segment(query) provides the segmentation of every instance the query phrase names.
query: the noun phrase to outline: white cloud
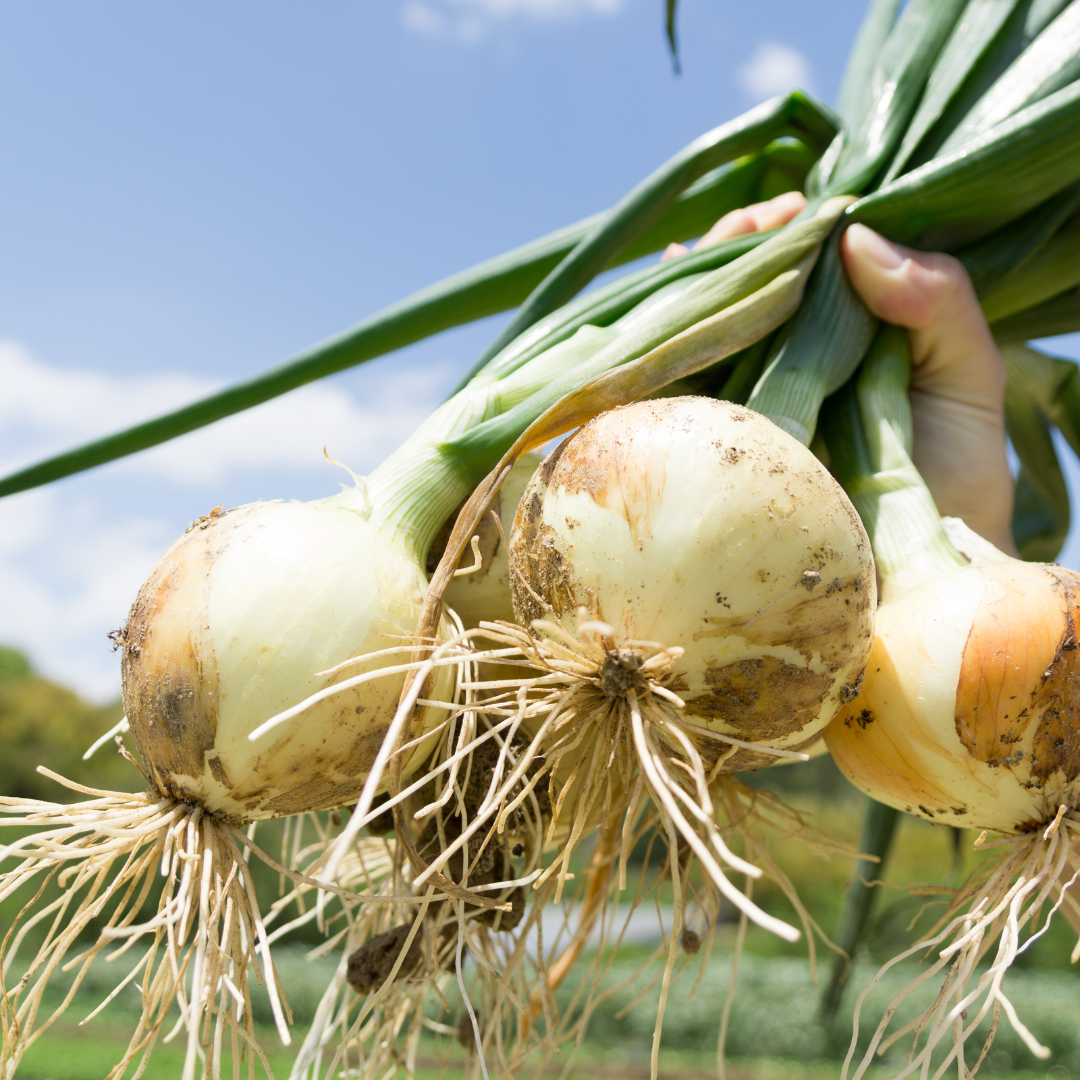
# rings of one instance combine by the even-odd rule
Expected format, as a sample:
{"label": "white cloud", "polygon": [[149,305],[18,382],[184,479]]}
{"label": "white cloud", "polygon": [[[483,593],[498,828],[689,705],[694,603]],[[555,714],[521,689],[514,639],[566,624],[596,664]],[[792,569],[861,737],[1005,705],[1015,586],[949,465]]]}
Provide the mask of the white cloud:
{"label": "white cloud", "polygon": [[[364,379],[365,395],[361,401],[340,385],[315,384],[111,466],[122,483],[36,489],[0,500],[0,642],[25,649],[41,672],[95,700],[109,700],[119,692],[119,667],[104,635],[121,625],[137,589],[161,554],[193,516],[193,502],[201,513],[219,502],[218,490],[226,479],[253,476],[267,499],[282,493],[282,473],[318,475],[329,495],[345,477],[322,460],[322,449],[358,470],[371,470],[438,404],[429,368],[423,379],[400,364],[371,370]],[[56,368],[38,360],[17,345],[0,343],[0,473],[187,402],[217,387],[210,381],[172,374],[123,379],[104,372]],[[145,506],[148,485],[153,484],[155,510]]]}
{"label": "white cloud", "polygon": [[99,702],[113,698],[119,693],[119,664],[111,653],[106,635],[121,624],[141,582],[171,540],[166,522],[132,514],[112,516],[111,507],[66,504],[53,489],[39,489],[0,500],[0,599],[0,640],[26,650],[43,673]]}
{"label": "white cloud", "polygon": [[[360,470],[374,466],[431,411],[437,401],[417,392],[417,377],[388,368],[372,384],[370,395],[361,405],[343,387],[316,383],[128,459],[115,468],[187,485],[213,484],[237,473],[274,469],[294,471],[321,466],[321,447]],[[123,379],[104,372],[56,368],[37,360],[17,345],[0,342],[0,383],[6,390],[0,402],[0,471],[7,472],[45,456],[178,407],[220,388],[217,382],[172,374]]]}
{"label": "white cloud", "polygon": [[494,25],[522,19],[534,22],[548,22],[584,16],[608,16],[616,14],[623,8],[625,0],[406,0],[401,9],[403,23],[407,29],[426,37],[448,37],[468,44],[486,38]]}
{"label": "white cloud", "polygon": [[760,44],[745,65],[740,67],[737,74],[740,86],[754,99],[765,99],[797,89],[810,91],[812,87],[811,71],[808,59],[795,49],[782,43],[768,41]]}
{"label": "white cloud", "polygon": [[402,20],[407,29],[425,36],[440,36],[448,30],[448,22],[445,15],[427,4],[414,0],[407,0],[402,9]]}

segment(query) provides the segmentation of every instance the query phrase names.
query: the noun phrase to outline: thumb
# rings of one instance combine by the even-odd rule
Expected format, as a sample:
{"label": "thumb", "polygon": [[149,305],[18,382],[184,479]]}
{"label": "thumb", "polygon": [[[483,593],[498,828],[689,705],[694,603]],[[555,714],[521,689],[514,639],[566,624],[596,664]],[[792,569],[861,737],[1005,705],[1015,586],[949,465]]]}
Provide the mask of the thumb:
{"label": "thumb", "polygon": [[851,283],[873,314],[888,322],[909,328],[915,385],[941,394],[962,396],[999,409],[1004,380],[1003,365],[967,272],[959,261],[946,254],[921,252],[893,243],[860,223],[850,226],[841,239],[842,256]]}

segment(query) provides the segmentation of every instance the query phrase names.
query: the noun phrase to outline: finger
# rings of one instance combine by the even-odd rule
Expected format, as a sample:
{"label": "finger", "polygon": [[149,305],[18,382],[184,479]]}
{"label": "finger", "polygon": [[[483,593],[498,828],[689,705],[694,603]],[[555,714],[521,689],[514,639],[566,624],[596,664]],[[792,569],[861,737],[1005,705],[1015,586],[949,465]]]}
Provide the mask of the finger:
{"label": "finger", "polygon": [[720,218],[696,244],[695,249],[703,249],[740,235],[777,228],[787,223],[806,207],[807,201],[803,193],[792,191],[780,195],[770,200],[732,211]]}
{"label": "finger", "polygon": [[1000,411],[1004,390],[1005,368],[965,269],[957,260],[948,255],[920,252],[892,243],[864,225],[850,225],[840,244],[850,281],[872,313],[886,321],[910,328],[914,388]]}
{"label": "finger", "polygon": [[941,514],[958,517],[1005,552],[1015,554],[1011,533],[1013,483],[1007,460],[1004,415],[1005,367],[963,266],[951,256],[918,252],[893,243],[862,225],[851,225],[841,239],[841,251],[851,283],[873,314],[893,324],[908,327],[912,358],[911,404],[914,429],[913,461],[927,483]]}
{"label": "finger", "polygon": [[671,242],[667,246],[662,254],[660,261],[665,262],[678,257],[688,254],[690,250],[687,246],[680,243]]}

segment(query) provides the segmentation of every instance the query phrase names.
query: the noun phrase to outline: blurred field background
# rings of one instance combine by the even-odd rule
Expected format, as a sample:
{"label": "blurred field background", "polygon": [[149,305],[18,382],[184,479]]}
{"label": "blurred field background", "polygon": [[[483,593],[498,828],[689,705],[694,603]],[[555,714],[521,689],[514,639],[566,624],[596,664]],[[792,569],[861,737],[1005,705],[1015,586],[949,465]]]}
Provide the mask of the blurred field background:
{"label": "blurred field background", "polygon": [[[728,1034],[728,1076],[733,1080],[813,1080],[838,1076],[850,1037],[853,1000],[876,968],[913,940],[911,925],[925,930],[942,910],[941,888],[955,885],[978,864],[972,837],[910,819],[902,821],[894,854],[876,896],[871,932],[855,963],[839,1013],[829,1024],[820,1018],[822,988],[813,984],[804,943],[791,946],[752,928],[747,935]],[[40,763],[79,781],[128,791],[140,787],[135,769],[106,747],[89,763],[81,762],[82,751],[120,718],[120,706],[89,706],[73,693],[35,674],[20,652],[0,648],[0,792],[68,802],[76,796],[34,770]],[[979,1075],[1019,1079],[1080,1077],[1080,974],[1068,964],[1074,940],[1062,919],[1017,960],[1005,986],[1022,1019],[1053,1052],[1048,1062],[1035,1061],[1005,1021]],[[593,1015],[585,1045],[546,1070],[553,1077],[647,1077],[658,990],[648,982],[658,972],[661,943],[652,899],[634,916],[627,939],[604,979],[605,1000]],[[105,1077],[122,1054],[138,1013],[138,993],[131,985],[86,1026],[78,1023],[106,997],[128,968],[97,960],[64,1017],[39,1040],[23,1060],[19,1080],[88,1080]],[[717,1033],[730,979],[735,925],[723,911],[711,954],[688,958],[668,1000],[660,1075],[675,1080],[715,1077]],[[857,842],[864,802],[825,758],[809,764],[772,770],[746,779],[771,789],[802,811],[816,828],[853,845]],[[773,856],[795,883],[806,908],[828,934],[835,930],[852,860],[837,854],[825,859],[799,837],[774,842]],[[295,1038],[299,1044],[338,958],[308,959],[306,954],[322,939],[310,926],[289,939],[275,954],[296,1021]],[[421,1079],[463,1074],[463,1052],[454,1040],[432,1036],[423,1053]],[[913,961],[891,974],[869,1001],[863,1026],[863,1045],[891,995],[919,970]],[[293,1056],[272,1031],[266,998],[256,998],[257,1020],[265,1026],[265,1044],[275,1076],[286,1076]],[[178,1040],[156,1050],[147,1077],[179,1077],[184,1048]],[[795,916],[778,888],[766,886],[756,889],[754,898],[783,919]],[[262,866],[257,869],[262,902],[268,906],[278,895],[278,877]],[[868,1076],[893,1076],[907,1049],[902,1041]],[[273,853],[278,825],[260,826],[258,841]],[[832,969],[832,953],[819,947],[819,978],[826,981]],[[0,929],[6,929],[19,898],[0,903]],[[59,978],[45,1005],[58,1005],[68,985]],[[669,927],[671,914],[660,895],[660,912]],[[574,991],[573,979],[560,992],[564,1003]],[[457,1017],[436,1017],[453,1026]]]}

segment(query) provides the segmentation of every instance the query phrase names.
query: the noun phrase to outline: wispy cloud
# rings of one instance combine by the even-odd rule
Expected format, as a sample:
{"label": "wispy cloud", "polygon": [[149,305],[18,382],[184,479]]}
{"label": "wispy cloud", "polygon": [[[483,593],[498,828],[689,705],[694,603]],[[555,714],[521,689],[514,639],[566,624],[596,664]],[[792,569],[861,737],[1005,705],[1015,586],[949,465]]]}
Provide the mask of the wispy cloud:
{"label": "wispy cloud", "polygon": [[[121,624],[141,582],[169,544],[189,522],[193,502],[204,512],[220,501],[218,490],[229,478],[255,477],[268,498],[281,493],[282,474],[318,476],[329,495],[344,476],[328,467],[321,454],[324,444],[332,456],[363,472],[382,461],[438,402],[430,372],[421,380],[401,365],[369,371],[362,401],[340,385],[316,384],[111,466],[114,476],[130,477],[130,483],[103,485],[91,483],[37,489],[0,500],[0,640],[28,650],[41,671],[99,701],[119,692],[119,667],[104,635]],[[58,368],[42,362],[17,345],[0,342],[0,473],[187,402],[217,388],[212,381],[179,375],[124,378],[101,372]],[[148,485],[152,485],[156,498],[147,502]]]}
{"label": "wispy cloud", "polygon": [[[429,413],[438,400],[430,400],[411,373],[385,369],[372,382],[370,395],[361,405],[342,387],[317,383],[123,461],[117,468],[186,485],[214,484],[233,474],[260,470],[293,471],[319,466],[322,446],[360,470],[372,467]],[[39,458],[186,404],[219,388],[217,382],[174,374],[122,379],[104,372],[57,368],[40,361],[15,344],[0,342],[0,383],[5,391],[0,403],[0,470],[5,473]]]}
{"label": "wispy cloud", "polygon": [[738,81],[743,90],[754,99],[764,99],[796,89],[811,91],[812,83],[810,64],[804,55],[790,46],[772,41],[760,43],[747,62],[738,69]]}
{"label": "wispy cloud", "polygon": [[73,504],[61,498],[55,489],[41,489],[0,500],[0,640],[26,650],[43,673],[94,700],[108,700],[119,694],[119,663],[108,647],[107,633],[121,624],[137,589],[172,538],[167,521],[130,512],[116,513],[117,508],[86,501]]}
{"label": "wispy cloud", "polygon": [[623,9],[626,0],[405,0],[401,8],[403,25],[411,31],[428,37],[443,37],[469,43],[484,39],[495,25],[512,21],[550,22],[585,16],[611,16]]}

